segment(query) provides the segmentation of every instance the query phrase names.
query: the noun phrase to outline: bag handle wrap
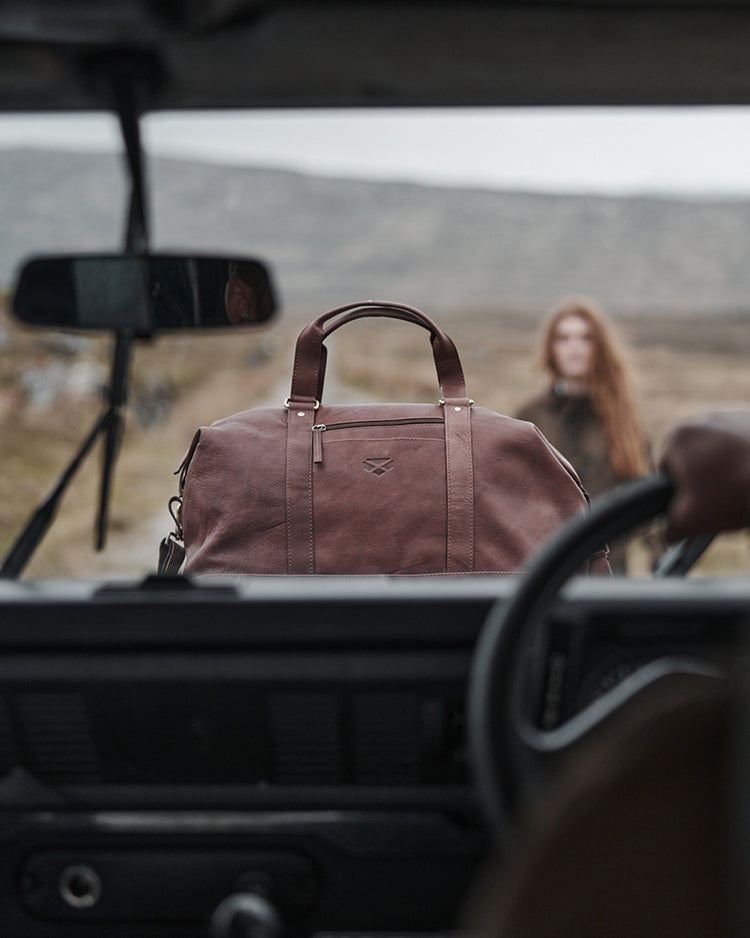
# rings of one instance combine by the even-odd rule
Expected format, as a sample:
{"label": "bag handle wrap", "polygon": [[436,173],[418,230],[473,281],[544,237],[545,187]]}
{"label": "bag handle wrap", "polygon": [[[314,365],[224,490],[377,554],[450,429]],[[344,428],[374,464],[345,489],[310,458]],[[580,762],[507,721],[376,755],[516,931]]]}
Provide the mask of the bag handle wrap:
{"label": "bag handle wrap", "polygon": [[358,319],[367,318],[392,318],[416,324],[429,332],[439,385],[443,399],[467,399],[467,394],[463,372],[457,349],[448,335],[426,315],[416,308],[403,304],[389,302],[369,301],[345,305],[329,311],[318,317],[303,330],[298,337],[295,352],[290,399],[300,403],[321,402],[325,375],[326,355],[325,339],[341,326]]}

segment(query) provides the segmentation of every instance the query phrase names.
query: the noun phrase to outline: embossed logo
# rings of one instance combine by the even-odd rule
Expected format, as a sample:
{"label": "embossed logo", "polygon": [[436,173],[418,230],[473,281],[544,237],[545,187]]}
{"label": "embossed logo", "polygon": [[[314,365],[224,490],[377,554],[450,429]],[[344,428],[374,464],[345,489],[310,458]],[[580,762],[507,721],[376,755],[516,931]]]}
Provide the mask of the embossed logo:
{"label": "embossed logo", "polygon": [[371,458],[363,461],[363,465],[365,470],[376,476],[381,476],[390,470],[394,467],[394,462],[392,458],[384,457],[386,458]]}

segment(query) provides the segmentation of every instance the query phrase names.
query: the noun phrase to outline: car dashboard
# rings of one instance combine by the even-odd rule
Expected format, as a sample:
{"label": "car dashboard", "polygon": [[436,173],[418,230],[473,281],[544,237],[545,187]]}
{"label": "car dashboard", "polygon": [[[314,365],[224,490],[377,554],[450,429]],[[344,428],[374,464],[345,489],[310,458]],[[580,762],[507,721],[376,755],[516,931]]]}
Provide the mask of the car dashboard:
{"label": "car dashboard", "polygon": [[[0,883],[4,936],[55,938],[95,933],[100,936],[204,936],[212,913],[226,897],[260,890],[277,911],[286,935],[347,931],[438,931],[452,928],[491,840],[474,791],[467,737],[466,695],[475,643],[490,611],[509,601],[514,576],[408,578],[151,578],[139,583],[3,582],[0,588],[0,809],[3,813]],[[749,580],[586,578],[572,579],[551,607],[524,656],[526,689],[541,728],[557,727],[646,662],[677,654],[723,667],[741,637],[750,605]]]}

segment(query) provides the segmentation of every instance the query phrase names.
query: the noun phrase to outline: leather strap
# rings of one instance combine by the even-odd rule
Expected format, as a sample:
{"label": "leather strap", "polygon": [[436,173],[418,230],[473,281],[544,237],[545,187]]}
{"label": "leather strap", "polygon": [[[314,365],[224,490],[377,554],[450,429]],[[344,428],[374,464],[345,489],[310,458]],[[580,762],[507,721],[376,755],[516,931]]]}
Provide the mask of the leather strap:
{"label": "leather strap", "polygon": [[178,574],[185,558],[185,551],[183,546],[177,539],[175,534],[170,534],[160,542],[159,549],[158,576],[172,576]]}
{"label": "leather strap", "polygon": [[315,408],[312,402],[292,399],[287,402],[286,496],[287,566],[288,574],[314,574],[313,520],[312,505],[312,427],[315,422]]}
{"label": "leather strap", "polygon": [[447,573],[473,572],[474,567],[474,492],[471,426],[471,403],[467,397],[444,400],[447,497]]}

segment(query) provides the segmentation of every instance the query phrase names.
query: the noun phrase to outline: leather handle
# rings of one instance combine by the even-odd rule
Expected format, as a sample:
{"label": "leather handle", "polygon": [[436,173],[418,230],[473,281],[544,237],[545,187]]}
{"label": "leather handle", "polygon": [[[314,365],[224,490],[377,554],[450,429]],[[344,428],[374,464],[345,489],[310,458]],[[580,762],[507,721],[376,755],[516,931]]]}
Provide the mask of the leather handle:
{"label": "leather handle", "polygon": [[295,353],[290,400],[302,403],[322,400],[326,358],[325,338],[347,323],[364,318],[386,318],[397,319],[418,325],[429,332],[440,390],[445,399],[467,399],[467,394],[463,372],[457,349],[449,336],[426,315],[416,308],[400,303],[369,301],[345,305],[324,313],[303,329],[298,338]]}

